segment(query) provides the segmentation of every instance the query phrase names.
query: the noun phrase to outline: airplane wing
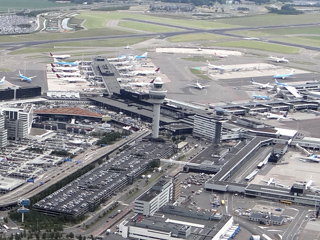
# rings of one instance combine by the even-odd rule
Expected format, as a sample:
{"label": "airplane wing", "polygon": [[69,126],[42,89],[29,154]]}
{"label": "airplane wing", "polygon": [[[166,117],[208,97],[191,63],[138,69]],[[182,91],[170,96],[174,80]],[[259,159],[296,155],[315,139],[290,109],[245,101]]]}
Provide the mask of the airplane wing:
{"label": "airplane wing", "polygon": [[36,74],[35,76],[29,77],[31,79],[36,77]]}
{"label": "airplane wing", "polygon": [[302,98],[302,95],[300,94],[299,93],[295,87],[291,86],[284,86],[294,97],[298,98]]}

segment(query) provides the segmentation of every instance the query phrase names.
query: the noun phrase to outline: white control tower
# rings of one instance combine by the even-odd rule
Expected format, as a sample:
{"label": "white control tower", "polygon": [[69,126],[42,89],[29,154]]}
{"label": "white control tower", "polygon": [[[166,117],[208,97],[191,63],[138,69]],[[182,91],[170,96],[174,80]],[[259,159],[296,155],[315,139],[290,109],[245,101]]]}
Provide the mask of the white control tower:
{"label": "white control tower", "polygon": [[160,106],[163,102],[166,96],[167,91],[165,90],[163,90],[163,83],[161,78],[159,77],[158,77],[154,80],[151,91],[150,89],[149,91],[150,99],[151,103],[153,103],[153,118],[152,133],[152,137],[154,138],[158,138],[159,134],[159,130],[160,112]]}

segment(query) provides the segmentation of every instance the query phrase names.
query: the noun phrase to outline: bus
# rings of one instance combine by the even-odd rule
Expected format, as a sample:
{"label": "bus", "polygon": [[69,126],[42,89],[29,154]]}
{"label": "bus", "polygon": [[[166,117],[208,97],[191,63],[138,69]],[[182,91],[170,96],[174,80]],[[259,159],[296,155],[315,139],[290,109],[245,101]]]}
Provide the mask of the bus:
{"label": "bus", "polygon": [[261,169],[265,164],[263,160],[262,162],[260,162],[257,166],[258,169]]}
{"label": "bus", "polygon": [[292,205],[292,202],[290,201],[284,200],[280,200],[280,204],[281,203],[289,205]]}
{"label": "bus", "polygon": [[221,200],[221,205],[225,205],[225,200]]}

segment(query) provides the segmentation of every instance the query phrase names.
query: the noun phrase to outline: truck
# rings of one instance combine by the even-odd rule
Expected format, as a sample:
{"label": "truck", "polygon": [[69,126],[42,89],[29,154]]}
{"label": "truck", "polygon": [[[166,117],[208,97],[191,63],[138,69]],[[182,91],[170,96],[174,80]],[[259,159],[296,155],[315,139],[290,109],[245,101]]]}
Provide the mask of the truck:
{"label": "truck", "polygon": [[106,231],[106,235],[109,235],[111,233],[111,229],[107,229]]}
{"label": "truck", "polygon": [[260,240],[260,238],[261,240],[260,235],[252,235],[250,238],[250,240]]}

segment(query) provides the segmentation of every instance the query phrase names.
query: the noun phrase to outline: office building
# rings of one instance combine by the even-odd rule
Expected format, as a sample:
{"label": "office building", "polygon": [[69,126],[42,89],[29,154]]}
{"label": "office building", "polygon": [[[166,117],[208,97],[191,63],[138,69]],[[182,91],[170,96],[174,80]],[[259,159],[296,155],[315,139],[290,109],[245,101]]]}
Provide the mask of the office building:
{"label": "office building", "polygon": [[221,140],[222,122],[222,121],[218,119],[214,116],[211,116],[199,115],[198,114],[194,116],[194,124],[193,135],[197,137],[204,138],[208,139],[217,144],[219,144]]}
{"label": "office building", "polygon": [[144,215],[145,216],[153,216],[155,212],[159,210],[162,206],[166,205],[168,202],[172,200],[173,196],[173,182],[172,178],[165,178],[163,177],[147,191],[140,196],[135,200],[135,204],[134,211],[135,213]]}

